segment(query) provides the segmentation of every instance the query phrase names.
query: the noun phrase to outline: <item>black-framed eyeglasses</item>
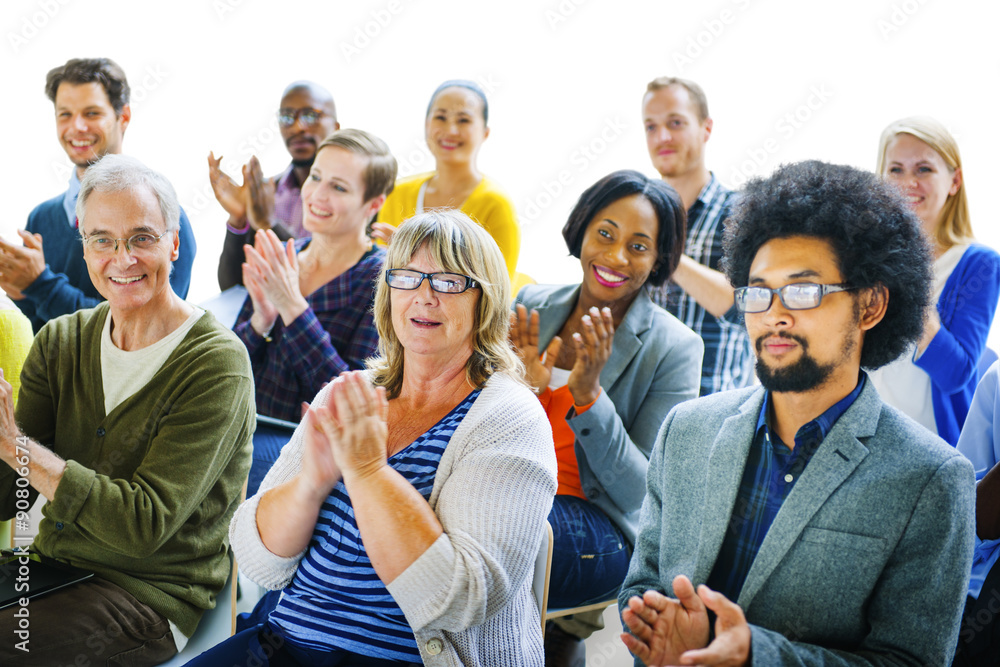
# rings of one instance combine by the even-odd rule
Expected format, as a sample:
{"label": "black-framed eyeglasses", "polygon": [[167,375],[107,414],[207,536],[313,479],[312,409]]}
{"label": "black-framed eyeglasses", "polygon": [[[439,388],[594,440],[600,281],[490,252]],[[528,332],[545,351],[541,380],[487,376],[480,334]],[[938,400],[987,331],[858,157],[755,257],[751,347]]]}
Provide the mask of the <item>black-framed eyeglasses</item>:
{"label": "black-framed eyeglasses", "polygon": [[302,123],[306,125],[315,125],[326,113],[321,110],[306,107],[297,109],[287,108],[279,109],[277,116],[279,124],[283,127],[290,127],[295,124],[297,119],[301,119]]}
{"label": "black-framed eyeglasses", "polygon": [[852,290],[857,288],[841,284],[792,283],[776,289],[760,286],[750,286],[735,288],[734,293],[736,308],[742,313],[758,313],[765,312],[770,308],[773,301],[773,295],[777,294],[783,306],[790,310],[803,310],[816,308],[820,306],[823,297],[827,294]]}
{"label": "black-framed eyeglasses", "polygon": [[162,238],[172,230],[168,230],[158,236],[147,233],[139,233],[127,238],[114,238],[104,234],[96,234],[82,237],[84,244],[91,252],[102,254],[117,254],[120,240],[124,242],[126,252],[143,251],[152,249]]}
{"label": "black-framed eyeglasses", "polygon": [[392,269],[386,271],[385,278],[386,283],[392,288],[404,290],[417,290],[424,279],[429,279],[432,290],[441,293],[455,294],[464,292],[471,288],[479,287],[478,283],[470,277],[460,274],[443,272],[427,273],[406,269]]}

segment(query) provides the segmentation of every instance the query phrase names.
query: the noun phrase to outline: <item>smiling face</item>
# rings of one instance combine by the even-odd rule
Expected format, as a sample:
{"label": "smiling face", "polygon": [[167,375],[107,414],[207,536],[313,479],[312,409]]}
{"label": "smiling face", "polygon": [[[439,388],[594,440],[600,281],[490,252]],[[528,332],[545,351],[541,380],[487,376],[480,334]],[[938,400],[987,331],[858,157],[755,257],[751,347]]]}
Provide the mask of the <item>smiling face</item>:
{"label": "smiling face", "polygon": [[[855,386],[860,366],[862,330],[874,325],[861,320],[852,292],[838,292],[824,295],[818,308],[803,310],[788,310],[774,294],[769,310],[761,313],[744,313],[745,322],[757,355],[757,372],[763,386],[771,391],[799,393],[816,389],[828,383],[846,386],[848,392]],[[828,241],[811,237],[795,236],[771,240],[760,247],[750,268],[748,285],[775,289],[794,283],[840,284],[843,280],[833,248]]]}
{"label": "smiling face", "polygon": [[54,102],[58,136],[60,143],[75,166],[85,169],[105,155],[121,153],[124,132],[130,122],[130,107],[125,104],[120,115],[116,115],[103,86],[96,82],[77,84],[62,82],[57,89]]}
{"label": "smiling face", "polygon": [[319,98],[306,88],[296,88],[282,98],[279,111],[294,114],[308,109],[322,112],[316,122],[310,124],[305,122],[300,112],[292,126],[280,126],[280,131],[285,144],[295,166],[309,167],[315,158],[318,145],[330,134],[339,128],[332,100]]}
{"label": "smiling face", "polygon": [[580,257],[584,275],[580,298],[609,304],[619,302],[629,305],[656,265],[658,254],[656,246],[659,224],[655,210],[650,202],[639,193],[618,200],[600,210],[588,224],[581,244]]}
{"label": "smiling face", "polygon": [[643,115],[647,146],[652,163],[664,179],[679,178],[704,168],[704,149],[712,128],[712,119],[699,120],[698,108],[685,87],[675,84],[645,94],[643,105]]}
{"label": "smiling face", "polygon": [[960,188],[962,175],[960,170],[952,171],[939,153],[926,143],[911,134],[901,133],[895,136],[886,147],[884,178],[895,186],[903,193],[912,209],[923,222],[925,231],[933,238],[938,226],[941,212],[949,196],[956,194]]}
{"label": "smiling face", "polygon": [[430,110],[425,123],[425,135],[428,146],[437,161],[473,163],[482,144],[489,135],[489,130],[485,125],[482,100],[470,90],[459,87],[452,87],[441,90],[430,105]]}
{"label": "smiling face", "polygon": [[[155,312],[168,306],[172,292],[169,280],[172,262],[178,258],[179,236],[175,231],[167,233],[150,249],[126,251],[124,240],[119,242],[117,251],[112,254],[98,253],[85,243],[84,256],[92,283],[98,291],[109,303],[116,321],[121,321],[122,317]],[[165,232],[166,226],[156,197],[149,189],[143,189],[113,192],[93,191],[86,202],[85,216],[81,224],[81,232],[85,238],[100,235],[118,239],[130,238],[137,234],[146,234],[157,237]]]}
{"label": "smiling face", "polygon": [[368,201],[364,201],[364,176],[368,163],[368,158],[336,146],[326,146],[317,155],[301,191],[303,206],[303,227],[313,234],[341,235],[362,233],[368,220],[373,216],[384,201],[386,195],[380,195]]}
{"label": "smiling face", "polygon": [[[474,348],[474,330],[477,306],[481,296],[479,288],[471,288],[457,295],[432,291],[429,280],[425,279],[416,290],[390,289],[390,305],[393,329],[408,359],[415,355],[442,367],[452,365],[459,359],[463,365],[471,355]],[[421,245],[403,268],[429,273],[441,272],[447,270],[435,263],[425,246]]]}

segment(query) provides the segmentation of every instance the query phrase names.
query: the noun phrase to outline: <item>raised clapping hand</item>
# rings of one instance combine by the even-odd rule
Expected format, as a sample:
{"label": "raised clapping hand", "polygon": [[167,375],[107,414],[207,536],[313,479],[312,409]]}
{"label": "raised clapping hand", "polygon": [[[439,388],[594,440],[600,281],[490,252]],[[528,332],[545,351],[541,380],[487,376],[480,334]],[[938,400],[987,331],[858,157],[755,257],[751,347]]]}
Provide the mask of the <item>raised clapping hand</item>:
{"label": "raised clapping hand", "polygon": [[17,230],[22,240],[24,245],[19,247],[0,239],[0,287],[13,299],[24,299],[23,290],[30,286],[44,270],[46,264],[43,249],[43,243],[41,234],[33,234],[23,230]]}
{"label": "raised clapping hand", "polygon": [[275,185],[271,180],[264,177],[259,161],[254,155],[243,168],[244,183],[246,187],[246,212],[248,221],[255,230],[264,230],[271,229],[274,210]]}
{"label": "raised clapping hand", "polygon": [[525,367],[525,378],[536,393],[540,393],[548,387],[551,377],[551,373],[562,344],[562,339],[558,336],[553,337],[548,346],[543,361],[538,349],[539,327],[539,314],[535,309],[528,315],[526,307],[522,304],[517,304],[510,316],[509,338],[512,345]]}
{"label": "raised clapping hand", "polygon": [[319,430],[329,446],[329,451],[335,465],[342,473],[346,484],[350,484],[352,478],[362,477],[373,473],[387,465],[388,404],[384,387],[372,387],[364,372],[352,371],[341,374],[331,385],[331,391],[327,405],[310,407],[310,423]]}
{"label": "raised clapping hand", "polygon": [[590,309],[589,313],[581,318],[582,326],[582,333],[574,333],[573,337],[576,350],[576,359],[567,383],[576,405],[585,406],[593,402],[600,394],[600,374],[612,351],[614,332],[613,316],[609,308],[599,310],[595,307]]}
{"label": "raised clapping hand", "polygon": [[372,224],[370,236],[373,240],[379,240],[387,246],[391,244],[392,238],[396,231],[396,227],[386,223],[380,222],[376,222]]}
{"label": "raised clapping hand", "polygon": [[[667,597],[656,591],[647,591],[642,597],[634,596],[628,601],[628,608],[622,611],[622,619],[631,634],[622,634],[622,639],[628,649],[645,664],[650,666],[681,665],[704,665],[741,666],[747,664],[750,649],[751,633],[741,608],[721,594],[701,584],[696,592],[690,580],[686,576],[678,575],[672,583],[676,599]],[[715,638],[709,645],[709,624],[707,608],[716,613]]]}
{"label": "raised clapping hand", "polygon": [[22,434],[16,424],[13,403],[13,388],[4,377],[2,368],[0,371],[0,458],[13,468],[16,457],[16,438]]}
{"label": "raised clapping hand", "polygon": [[246,187],[238,185],[226,174],[220,168],[222,157],[214,158],[214,153],[210,152],[208,159],[210,183],[217,200],[230,216],[231,221],[236,222],[247,218]]}
{"label": "raised clapping hand", "polygon": [[272,230],[259,230],[255,236],[255,246],[245,246],[246,261],[243,265],[243,279],[255,310],[250,320],[251,327],[260,334],[270,330],[279,314],[286,327],[309,307],[301,292],[296,253],[292,239],[284,247]]}

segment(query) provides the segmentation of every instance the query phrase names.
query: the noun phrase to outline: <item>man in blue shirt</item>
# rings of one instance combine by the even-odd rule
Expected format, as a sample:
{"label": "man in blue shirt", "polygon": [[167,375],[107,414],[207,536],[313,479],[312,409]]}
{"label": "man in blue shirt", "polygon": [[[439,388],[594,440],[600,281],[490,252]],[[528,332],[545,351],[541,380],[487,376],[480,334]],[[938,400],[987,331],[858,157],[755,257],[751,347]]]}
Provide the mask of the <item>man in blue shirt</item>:
{"label": "man in blue shirt", "polygon": [[[45,91],[54,104],[58,139],[75,167],[67,191],[37,206],[29,216],[26,230],[18,230],[24,246],[16,246],[0,240],[0,286],[29,318],[36,333],[46,321],[77,310],[95,306],[103,299],[92,283],[85,263],[75,212],[81,178],[88,167],[105,155],[122,153],[123,134],[131,121],[130,89],[123,70],[109,58],[72,59],[48,72]],[[179,257],[174,263],[170,282],[177,296],[186,299],[196,247],[193,231],[185,213],[180,210]]]}
{"label": "man in blue shirt", "polygon": [[726,225],[723,266],[757,355],[756,371],[762,387],[725,392],[678,405],[668,416],[652,453],[638,541],[618,602],[630,633],[622,637],[639,664],[774,665],[827,664],[947,664],[953,655],[972,557],[974,476],[970,463],[938,437],[882,401],[862,370],[878,368],[896,358],[920,335],[931,282],[929,253],[918,222],[897,194],[870,172],[810,161],[783,167],[767,179],[750,181],[739,209]]}

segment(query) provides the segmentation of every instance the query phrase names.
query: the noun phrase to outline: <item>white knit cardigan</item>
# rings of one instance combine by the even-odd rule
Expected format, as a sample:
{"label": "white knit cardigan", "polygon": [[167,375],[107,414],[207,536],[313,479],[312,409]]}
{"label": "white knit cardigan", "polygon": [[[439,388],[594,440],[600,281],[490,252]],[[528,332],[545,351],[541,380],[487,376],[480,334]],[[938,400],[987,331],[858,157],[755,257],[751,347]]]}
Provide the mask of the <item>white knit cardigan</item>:
{"label": "white knit cardigan", "polygon": [[[387,587],[412,627],[425,666],[541,667],[544,662],[539,613],[531,588],[534,562],[557,486],[555,457],[551,428],[538,400],[525,386],[505,374],[496,374],[490,379],[452,437],[440,461],[429,502],[445,532]],[[254,495],[239,507],[230,525],[230,538],[242,572],[267,589],[281,589],[290,582],[305,551],[289,559],[275,555],[263,545],[256,524],[257,505],[263,493],[295,476],[301,468],[303,438],[299,427]],[[320,391],[315,400],[325,405],[329,387]]]}

